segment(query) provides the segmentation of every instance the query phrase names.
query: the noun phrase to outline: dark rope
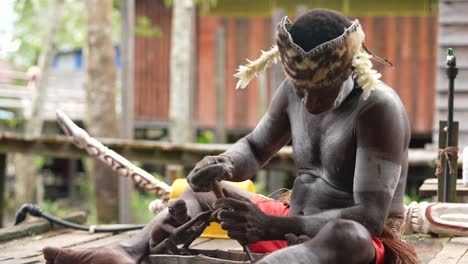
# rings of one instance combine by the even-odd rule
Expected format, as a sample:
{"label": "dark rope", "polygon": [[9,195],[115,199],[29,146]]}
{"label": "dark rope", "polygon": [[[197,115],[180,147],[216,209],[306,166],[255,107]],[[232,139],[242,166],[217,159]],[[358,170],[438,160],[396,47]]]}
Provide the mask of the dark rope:
{"label": "dark rope", "polygon": [[93,226],[95,225],[87,226],[78,224],[58,218],[49,214],[43,212],[37,205],[29,204],[23,204],[16,214],[15,221],[15,225],[17,225],[25,220],[28,213],[36,217],[41,217],[46,219],[50,222],[55,224],[69,228],[80,230],[87,231],[91,233],[104,232],[110,232],[114,233],[119,232],[123,232],[142,229],[146,225],[124,225],[108,227],[100,226]]}
{"label": "dark rope", "polygon": [[456,147],[450,146],[452,147],[447,147],[444,149],[439,149],[438,154],[437,165],[435,175],[437,175],[441,174],[444,170],[445,169],[443,159],[444,158],[449,161],[448,163],[450,172],[452,175],[455,171],[452,165],[451,159],[453,158],[453,160],[458,161],[458,147]]}

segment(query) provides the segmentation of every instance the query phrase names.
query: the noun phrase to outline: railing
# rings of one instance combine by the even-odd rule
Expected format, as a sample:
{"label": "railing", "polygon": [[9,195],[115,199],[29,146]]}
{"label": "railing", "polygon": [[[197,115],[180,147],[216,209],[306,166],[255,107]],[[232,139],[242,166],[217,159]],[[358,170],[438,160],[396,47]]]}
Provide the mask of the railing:
{"label": "railing", "polygon": [[[227,150],[232,145],[228,144],[185,144],[181,145],[162,142],[135,140],[109,139],[98,139],[104,144],[118,153],[130,160],[151,164],[177,164],[189,167],[193,165],[207,155],[217,155]],[[0,194],[3,194],[5,189],[6,167],[6,153],[23,153],[65,158],[81,158],[89,156],[85,151],[76,147],[68,137],[56,135],[52,136],[44,136],[27,138],[22,135],[11,133],[0,133]],[[267,169],[276,169],[294,171],[295,167],[292,157],[292,147],[284,147],[269,161],[265,167]],[[437,150],[409,149],[409,166],[423,166],[435,161],[437,157]],[[0,195],[0,220],[2,209],[4,206],[3,195]],[[459,157],[463,157],[460,153]]]}

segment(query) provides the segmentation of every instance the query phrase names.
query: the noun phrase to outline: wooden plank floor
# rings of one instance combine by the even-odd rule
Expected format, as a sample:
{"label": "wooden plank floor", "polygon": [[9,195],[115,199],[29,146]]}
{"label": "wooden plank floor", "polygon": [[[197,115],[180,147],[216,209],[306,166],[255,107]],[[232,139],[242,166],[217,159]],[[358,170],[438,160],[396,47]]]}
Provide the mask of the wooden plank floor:
{"label": "wooden plank floor", "polygon": [[[81,231],[65,229],[46,233],[40,235],[27,237],[3,243],[0,243],[0,264],[8,264],[17,263],[21,264],[44,263],[41,251],[45,246],[54,246],[77,249],[96,247],[102,246],[131,237],[136,231],[129,232],[118,234],[100,233],[96,234],[91,234]],[[414,245],[419,257],[424,264],[468,264],[468,237],[461,237],[451,238],[445,237],[439,238],[435,238],[425,235],[412,235],[406,237],[407,241]],[[192,244],[192,248],[197,249],[218,249],[240,251],[241,247],[236,241],[227,239],[217,239],[199,238]]]}

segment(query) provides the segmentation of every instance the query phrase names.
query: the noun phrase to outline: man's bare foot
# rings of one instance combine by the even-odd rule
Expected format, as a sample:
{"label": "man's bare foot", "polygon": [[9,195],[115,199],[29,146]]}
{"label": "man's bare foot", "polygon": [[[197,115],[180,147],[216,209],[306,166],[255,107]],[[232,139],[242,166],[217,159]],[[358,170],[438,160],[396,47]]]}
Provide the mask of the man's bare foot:
{"label": "man's bare foot", "polygon": [[122,264],[134,264],[138,262],[131,258],[122,248],[116,247],[108,247],[96,248],[80,250],[64,249],[55,247],[47,247],[43,249],[44,260],[45,259],[47,264],[65,264],[69,263],[82,264],[105,264],[109,263]]}

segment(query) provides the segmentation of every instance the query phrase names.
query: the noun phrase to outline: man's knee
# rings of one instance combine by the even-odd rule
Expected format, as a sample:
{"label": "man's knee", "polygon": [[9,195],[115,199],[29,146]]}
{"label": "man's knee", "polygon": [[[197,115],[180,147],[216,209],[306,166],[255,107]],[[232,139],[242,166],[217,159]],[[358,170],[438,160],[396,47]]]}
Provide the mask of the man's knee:
{"label": "man's knee", "polygon": [[322,241],[322,245],[333,250],[333,253],[329,253],[329,257],[338,259],[339,260],[345,260],[346,263],[363,263],[370,262],[375,256],[375,250],[372,243],[372,237],[365,227],[354,221],[340,219],[326,224],[319,233],[316,238]]}

